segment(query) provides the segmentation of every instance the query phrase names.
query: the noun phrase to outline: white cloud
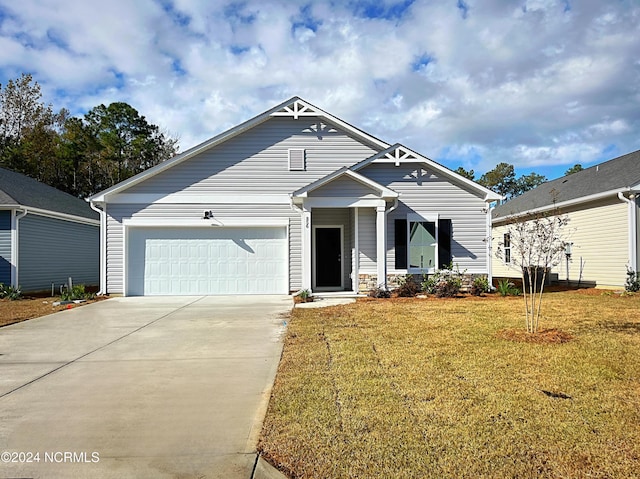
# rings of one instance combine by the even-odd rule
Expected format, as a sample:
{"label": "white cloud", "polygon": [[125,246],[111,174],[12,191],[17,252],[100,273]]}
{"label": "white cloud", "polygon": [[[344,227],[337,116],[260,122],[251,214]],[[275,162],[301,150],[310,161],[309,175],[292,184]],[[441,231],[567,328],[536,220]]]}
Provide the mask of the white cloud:
{"label": "white cloud", "polygon": [[389,142],[401,142],[453,168],[461,165],[482,173],[502,160],[523,168],[597,161],[612,151],[625,152],[640,148],[640,81],[640,6],[623,2],[527,0],[518,5],[501,0],[467,1],[468,8],[457,8],[454,2],[397,2],[389,0],[379,4],[320,0],[305,6],[285,0],[250,0],[235,3],[229,0],[157,0],[90,2],[71,0],[0,0],[0,84],[27,71],[42,85],[47,101],[78,114],[100,103],[128,101],[152,122],[180,135],[183,150],[296,94]]}

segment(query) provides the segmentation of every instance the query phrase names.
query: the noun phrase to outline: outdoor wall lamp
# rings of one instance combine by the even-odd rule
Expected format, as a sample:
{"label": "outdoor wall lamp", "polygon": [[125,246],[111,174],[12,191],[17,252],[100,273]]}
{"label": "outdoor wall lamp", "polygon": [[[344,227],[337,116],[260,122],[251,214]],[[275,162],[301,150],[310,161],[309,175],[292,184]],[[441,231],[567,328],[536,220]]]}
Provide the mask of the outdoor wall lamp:
{"label": "outdoor wall lamp", "polygon": [[202,219],[205,220],[212,221],[211,226],[223,226],[223,223],[218,220],[214,218],[213,212],[210,210],[205,210]]}

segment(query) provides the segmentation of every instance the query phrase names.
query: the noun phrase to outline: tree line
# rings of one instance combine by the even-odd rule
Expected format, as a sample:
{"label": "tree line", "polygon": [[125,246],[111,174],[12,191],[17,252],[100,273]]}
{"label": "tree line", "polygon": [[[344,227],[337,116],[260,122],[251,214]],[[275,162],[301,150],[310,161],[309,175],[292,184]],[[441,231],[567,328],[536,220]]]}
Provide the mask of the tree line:
{"label": "tree line", "polygon": [[[514,166],[503,162],[498,164],[495,168],[483,174],[480,178],[476,179],[474,170],[467,170],[462,167],[457,168],[455,172],[488,188],[504,196],[507,200],[520,195],[530,190],[547,181],[545,176],[533,172],[527,175],[522,175],[516,179]],[[581,164],[577,164],[565,171],[565,176],[581,171],[583,168]]]}
{"label": "tree line", "polygon": [[[82,117],[74,117],[64,108],[56,112],[51,105],[43,102],[40,85],[28,74],[23,74],[17,79],[8,81],[4,87],[0,83],[0,166],[19,172],[78,197],[88,197],[174,156],[178,151],[177,140],[146,120],[135,108],[123,102],[95,106]],[[474,171],[459,167],[456,172],[504,196],[508,199],[519,195],[548,180],[545,176],[533,173],[516,178],[513,164],[501,163],[476,180]],[[578,163],[564,174],[570,174],[583,169]]]}
{"label": "tree line", "polygon": [[43,102],[40,85],[28,74],[22,74],[20,78],[8,81],[6,85],[0,85],[0,166],[22,173],[75,196],[84,198],[107,188],[171,157],[177,153],[177,140],[146,120],[136,109],[124,102],[116,102],[106,106],[102,104],[94,107],[81,117],[73,117],[65,108],[55,112],[52,105]]}

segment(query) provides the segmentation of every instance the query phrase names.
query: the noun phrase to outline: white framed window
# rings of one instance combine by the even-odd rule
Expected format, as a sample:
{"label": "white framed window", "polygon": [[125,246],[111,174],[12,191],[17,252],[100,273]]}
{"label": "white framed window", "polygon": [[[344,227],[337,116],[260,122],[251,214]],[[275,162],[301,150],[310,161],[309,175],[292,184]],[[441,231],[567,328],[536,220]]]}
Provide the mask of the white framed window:
{"label": "white framed window", "polygon": [[507,232],[503,236],[504,263],[510,264],[511,262],[511,251],[510,236]]}
{"label": "white framed window", "polygon": [[407,268],[409,272],[418,272],[422,273],[433,272],[438,266],[438,216],[425,217],[415,214],[407,214],[407,255],[408,261]]}

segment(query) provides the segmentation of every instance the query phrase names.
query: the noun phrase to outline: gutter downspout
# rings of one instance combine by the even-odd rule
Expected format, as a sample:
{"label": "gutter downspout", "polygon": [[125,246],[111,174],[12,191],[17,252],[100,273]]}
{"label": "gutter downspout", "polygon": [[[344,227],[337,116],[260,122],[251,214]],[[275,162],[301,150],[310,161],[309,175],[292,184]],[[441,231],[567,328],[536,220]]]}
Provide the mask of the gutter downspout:
{"label": "gutter downspout", "polygon": [[[11,283],[14,288],[18,288],[19,282],[19,220],[25,217],[29,213],[28,208],[24,207],[20,209],[24,210],[18,215],[16,214],[13,219],[14,221],[13,227],[14,235],[12,239],[12,259],[13,267],[11,271]],[[14,210],[17,214],[18,209]]]}
{"label": "gutter downspout", "polygon": [[96,211],[100,216],[100,267],[100,286],[98,295],[107,294],[106,279],[106,212],[98,207],[90,200],[89,204],[92,210]]}
{"label": "gutter downspout", "polygon": [[486,227],[487,239],[486,244],[487,266],[487,277],[488,283],[490,288],[493,288],[492,263],[492,214],[495,207],[488,203],[488,207],[486,219]]}
{"label": "gutter downspout", "polygon": [[637,272],[638,265],[637,262],[637,257],[636,232],[637,230],[635,194],[631,193],[629,198],[624,196],[623,192],[618,192],[617,197],[628,205],[628,238],[629,264],[630,268]]}

